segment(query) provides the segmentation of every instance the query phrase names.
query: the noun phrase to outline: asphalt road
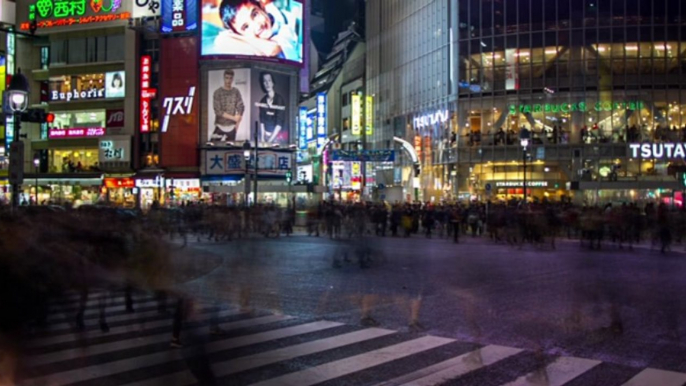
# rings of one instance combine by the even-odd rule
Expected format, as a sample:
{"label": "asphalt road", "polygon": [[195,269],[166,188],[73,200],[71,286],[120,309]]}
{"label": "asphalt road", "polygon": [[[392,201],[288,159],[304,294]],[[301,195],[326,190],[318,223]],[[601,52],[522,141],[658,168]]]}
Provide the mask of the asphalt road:
{"label": "asphalt road", "polygon": [[[558,355],[572,355],[630,366],[651,367],[686,372],[686,322],[684,318],[686,286],[686,257],[681,246],[675,246],[672,252],[662,255],[646,246],[622,250],[607,244],[599,251],[581,248],[577,241],[559,241],[556,249],[526,245],[520,249],[478,238],[463,238],[458,245],[446,239],[371,237],[350,241],[329,240],[323,237],[292,236],[279,238],[214,243],[193,241],[190,246],[224,258],[223,264],[197,279],[184,284],[184,288],[192,293],[290,315],[321,318],[359,325],[362,317],[369,315],[383,327],[399,330],[418,330],[429,334],[482,344],[497,344]],[[332,259],[343,250],[353,250],[364,245],[374,250],[371,267],[363,269],[354,261],[335,269]]]}
{"label": "asphalt road", "polygon": [[[543,386],[686,386],[686,371],[683,318],[686,260],[682,245],[664,256],[646,246],[629,251],[605,245],[601,251],[582,249],[577,241],[559,241],[557,251],[548,246],[515,248],[476,238],[463,238],[459,245],[445,239],[370,237],[354,240],[332,240],[298,235],[290,237],[253,239],[224,242],[190,241],[187,247],[173,251],[176,287],[196,300],[180,334],[184,348],[170,347],[173,309],[160,313],[153,293],[135,293],[135,312],[127,312],[122,292],[93,294],[85,315],[85,330],[74,331],[73,320],[77,297],[64,299],[48,318],[48,329],[28,338],[14,383],[18,385],[143,386],[205,385],[382,386],[400,385]],[[99,329],[99,296],[107,301],[106,313],[110,331],[104,332]],[[370,253],[369,266],[362,269],[355,258],[361,252]],[[218,336],[209,334],[214,319],[225,332]]]}

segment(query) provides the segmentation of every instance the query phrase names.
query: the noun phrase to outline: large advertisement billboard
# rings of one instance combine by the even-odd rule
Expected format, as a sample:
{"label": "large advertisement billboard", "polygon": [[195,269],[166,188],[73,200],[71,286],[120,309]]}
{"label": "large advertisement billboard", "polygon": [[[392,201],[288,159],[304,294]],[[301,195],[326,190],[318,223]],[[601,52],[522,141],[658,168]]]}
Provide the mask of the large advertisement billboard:
{"label": "large advertisement billboard", "polygon": [[278,145],[285,148],[290,144],[288,110],[289,112],[290,80],[289,76],[271,71],[262,71],[243,68],[233,68],[222,70],[208,71],[208,141],[217,143],[226,142],[242,142],[246,140],[254,141],[254,130],[256,123],[258,130],[258,141],[262,146]]}
{"label": "large advertisement billboard", "polygon": [[305,38],[303,25],[304,5],[301,0],[203,0],[201,15],[201,55],[206,57],[265,60],[301,65],[303,60]]}
{"label": "large advertisement billboard", "polygon": [[192,37],[183,37],[172,39],[161,39],[159,98],[157,98],[160,110],[160,163],[162,167],[199,167],[198,145],[199,135],[198,105],[195,90],[197,86],[198,60],[196,39]]}

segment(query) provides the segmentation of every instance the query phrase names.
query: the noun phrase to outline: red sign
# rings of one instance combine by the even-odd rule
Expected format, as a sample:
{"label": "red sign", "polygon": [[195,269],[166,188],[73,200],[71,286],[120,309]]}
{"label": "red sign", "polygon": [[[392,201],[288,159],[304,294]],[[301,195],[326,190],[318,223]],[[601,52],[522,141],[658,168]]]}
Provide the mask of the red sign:
{"label": "red sign", "polygon": [[157,89],[153,88],[150,88],[146,90],[141,90],[141,98],[153,99],[156,98],[157,94]]}
{"label": "red sign", "polygon": [[[162,39],[160,50],[160,75],[159,100],[165,101],[170,98],[187,97],[191,89],[198,90],[198,39],[194,37],[180,37],[172,39]],[[181,167],[186,168],[198,168],[200,158],[198,153],[199,139],[199,114],[170,114],[166,123],[166,133],[160,128],[160,166],[167,168]],[[194,104],[198,103],[198,98],[191,98],[183,99],[189,102],[183,111],[198,111]]]}
{"label": "red sign", "polygon": [[132,178],[104,178],[104,183],[105,187],[110,188],[131,188],[135,187],[135,180]]}
{"label": "red sign", "polygon": [[[130,11],[117,14],[95,15],[89,16],[71,17],[53,20],[43,20],[36,23],[36,28],[44,28],[63,27],[75,25],[76,26],[85,24],[100,23],[122,20],[128,20],[132,17]],[[20,30],[31,30],[31,22],[24,22],[20,24]]]}
{"label": "red sign", "polygon": [[117,128],[124,128],[124,109],[116,109],[114,110],[106,110],[106,129]]}
{"label": "red sign", "polygon": [[147,55],[141,56],[140,71],[140,86],[141,90],[140,107],[140,131],[145,133],[150,131],[151,111],[151,98],[147,97],[150,91],[151,71],[151,56]]}
{"label": "red sign", "polygon": [[106,135],[106,129],[103,127],[90,127],[88,128],[68,128],[64,129],[50,128],[48,135],[49,139],[70,138],[77,138],[100,137]]}

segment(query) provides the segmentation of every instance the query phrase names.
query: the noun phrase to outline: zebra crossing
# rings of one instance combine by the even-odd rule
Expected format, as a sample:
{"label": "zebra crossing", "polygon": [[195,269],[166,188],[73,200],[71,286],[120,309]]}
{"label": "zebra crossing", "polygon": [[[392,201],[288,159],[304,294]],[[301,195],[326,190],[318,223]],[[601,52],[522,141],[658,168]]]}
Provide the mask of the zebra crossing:
{"label": "zebra crossing", "polygon": [[[178,386],[207,384],[204,375],[211,373],[219,385],[289,386],[332,385],[405,386],[461,385],[528,386],[604,385],[641,386],[682,386],[686,384],[686,373],[649,368],[633,368],[605,363],[597,360],[565,356],[542,355],[518,348],[461,342],[451,338],[373,327],[356,326],[328,320],[309,319],[265,312],[246,311],[228,307],[217,309],[215,303],[204,304],[195,311],[182,332],[183,348],[170,348],[172,319],[171,314],[160,313],[150,296],[136,298],[136,312],[124,314],[118,305],[107,309],[110,330],[104,334],[98,327],[98,312],[86,312],[86,329],[76,333],[69,318],[78,300],[72,299],[55,308],[48,329],[28,341],[16,385],[79,385]],[[223,334],[215,336],[210,334],[210,318],[218,318]]]}

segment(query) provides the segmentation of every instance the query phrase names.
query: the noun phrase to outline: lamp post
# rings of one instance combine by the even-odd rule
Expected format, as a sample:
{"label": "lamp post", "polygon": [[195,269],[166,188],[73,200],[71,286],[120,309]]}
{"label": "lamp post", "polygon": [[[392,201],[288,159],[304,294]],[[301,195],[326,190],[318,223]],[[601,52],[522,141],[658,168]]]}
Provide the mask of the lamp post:
{"label": "lamp post", "polygon": [[247,207],[248,205],[248,198],[250,189],[249,172],[249,162],[251,155],[251,145],[249,140],[246,140],[243,145],[243,151],[245,167],[244,186],[244,206]]}
{"label": "lamp post", "polygon": [[258,201],[258,165],[259,159],[258,155],[259,133],[259,128],[260,124],[259,121],[255,121],[254,134],[254,157],[255,155],[254,164],[254,187],[253,191],[254,195],[254,205],[257,205]]}
{"label": "lamp post", "polygon": [[10,109],[14,117],[13,140],[12,153],[19,153],[14,156],[10,155],[11,164],[10,167],[10,173],[18,177],[12,179],[11,184],[12,192],[11,199],[13,207],[17,207],[19,203],[18,191],[23,179],[23,144],[19,139],[21,124],[21,113],[27,110],[29,100],[28,96],[29,92],[29,86],[28,81],[19,68],[16,73],[12,77],[6,95]]}
{"label": "lamp post", "polygon": [[40,159],[36,157],[33,161],[35,168],[35,205],[39,205],[38,196],[38,172],[40,164]]}

